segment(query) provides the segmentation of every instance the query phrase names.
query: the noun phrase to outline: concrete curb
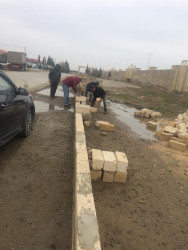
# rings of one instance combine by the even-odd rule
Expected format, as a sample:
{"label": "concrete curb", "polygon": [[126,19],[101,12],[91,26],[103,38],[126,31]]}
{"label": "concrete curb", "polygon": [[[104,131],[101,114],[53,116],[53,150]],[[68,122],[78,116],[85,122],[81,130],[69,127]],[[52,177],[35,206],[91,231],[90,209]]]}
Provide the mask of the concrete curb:
{"label": "concrete curb", "polygon": [[75,170],[74,193],[74,198],[73,225],[72,246],[72,250],[101,250],[100,238],[99,234],[99,230],[94,201],[92,189],[90,170],[89,166],[87,149],[86,146],[86,141],[84,128],[82,114],[78,113],[75,113]]}

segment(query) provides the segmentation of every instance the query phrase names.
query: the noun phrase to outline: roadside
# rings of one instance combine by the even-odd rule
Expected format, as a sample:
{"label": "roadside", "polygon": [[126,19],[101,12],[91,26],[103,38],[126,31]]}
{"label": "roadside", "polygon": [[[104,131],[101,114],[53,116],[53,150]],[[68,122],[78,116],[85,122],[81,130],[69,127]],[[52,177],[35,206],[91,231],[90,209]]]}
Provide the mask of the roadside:
{"label": "roadside", "polygon": [[[0,187],[1,191],[0,204],[0,217],[1,223],[0,228],[0,232],[1,249],[26,249],[30,250],[53,249],[71,249],[72,238],[72,208],[73,186],[74,160],[74,132],[74,113],[59,108],[59,110],[50,110],[46,112],[37,113],[36,118],[36,122],[30,136],[26,139],[17,137],[0,150],[1,167],[0,170]],[[44,97],[33,92],[34,98],[41,102],[45,102],[48,106],[63,106],[63,101],[62,97],[58,97],[50,101],[49,96]]]}

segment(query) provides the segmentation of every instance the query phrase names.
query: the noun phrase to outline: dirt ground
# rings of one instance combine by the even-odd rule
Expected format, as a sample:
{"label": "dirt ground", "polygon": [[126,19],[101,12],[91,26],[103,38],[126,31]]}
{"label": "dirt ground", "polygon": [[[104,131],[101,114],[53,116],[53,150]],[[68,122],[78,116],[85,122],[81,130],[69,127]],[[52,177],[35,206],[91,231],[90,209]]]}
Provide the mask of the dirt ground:
{"label": "dirt ground", "polygon": [[[167,148],[165,143],[161,142],[155,142],[141,139],[125,124],[119,121],[111,111],[105,116],[101,107],[99,112],[92,115],[92,126],[85,129],[88,150],[93,148],[110,151],[118,151],[125,152],[129,162],[127,184],[108,183],[100,182],[92,182],[95,202],[99,225],[102,249],[115,249],[120,250],[127,249],[131,250],[160,249],[188,249],[188,197],[187,193],[188,187],[188,151],[183,153],[172,149]],[[108,132],[105,134],[95,127],[95,120],[101,120],[108,121],[115,124],[115,132]],[[118,99],[113,96],[119,89],[106,88],[116,102]],[[156,109],[155,102],[150,98],[150,108]],[[129,88],[126,94],[135,93],[135,89]],[[137,102],[131,101],[133,106],[139,105]],[[127,102],[122,99],[121,103]],[[172,112],[173,105],[169,110]]]}
{"label": "dirt ground", "polygon": [[[11,249],[35,250],[48,249],[71,249],[72,225],[72,205],[73,189],[74,153],[73,149],[74,141],[74,113],[62,110],[56,111],[52,110],[44,113],[37,113],[34,127],[30,136],[25,139],[17,137],[0,149],[0,188],[1,192],[0,201],[0,249],[4,250]],[[52,100],[47,97],[42,97],[35,94],[34,98],[52,105],[62,105],[62,96]]]}
{"label": "dirt ground", "polygon": [[[92,127],[85,127],[87,147],[113,151],[118,150],[126,153],[129,161],[128,176],[126,184],[93,182],[93,189],[99,225],[102,249],[108,250],[113,249],[143,250],[148,249],[188,249],[188,197],[187,193],[188,187],[188,151],[183,153],[167,148],[165,143],[146,140],[139,138],[126,124],[119,121],[113,112],[109,110],[108,114],[104,115],[101,107],[98,112],[92,115]],[[50,249],[67,250],[71,249],[72,211],[74,156],[74,113],[63,109],[62,97],[58,97],[52,100],[47,96],[43,96],[33,93],[34,98],[38,103],[42,102],[47,110],[37,114],[31,136],[26,139],[17,137],[0,149],[0,188],[1,192],[0,201],[0,249],[16,249],[31,250]],[[105,81],[103,85],[107,92],[107,97],[113,101],[128,104],[135,107],[149,108],[161,111],[164,119],[172,119],[179,113],[184,112],[188,107],[187,95],[173,94],[169,95],[160,90],[109,81]],[[94,125],[96,120],[105,120],[115,124],[116,131],[103,134]]]}

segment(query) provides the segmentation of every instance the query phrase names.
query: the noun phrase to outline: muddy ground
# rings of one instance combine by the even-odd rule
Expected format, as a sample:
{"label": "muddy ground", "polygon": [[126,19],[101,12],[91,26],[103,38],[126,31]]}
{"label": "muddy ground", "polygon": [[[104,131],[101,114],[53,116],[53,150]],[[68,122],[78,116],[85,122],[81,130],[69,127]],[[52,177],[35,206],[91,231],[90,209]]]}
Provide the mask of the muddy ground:
{"label": "muddy ground", "polygon": [[[93,182],[93,189],[99,225],[102,249],[117,249],[117,250],[130,249],[142,250],[149,249],[188,249],[188,197],[187,193],[188,187],[188,151],[182,153],[172,149],[167,148],[166,144],[162,142],[155,142],[151,140],[144,140],[131,131],[130,127],[118,120],[116,116],[110,111],[105,116],[101,107],[98,113],[92,115],[92,126],[85,129],[86,133],[87,147],[90,149],[94,148],[104,150],[113,151],[117,150],[126,153],[129,162],[127,183],[123,184],[98,182]],[[129,102],[123,95],[132,96],[132,100],[128,105],[146,107],[156,110],[157,99],[154,97],[146,97],[141,102],[137,95],[142,90],[131,88],[121,91],[121,98],[117,97],[119,91],[120,94],[120,89],[114,89],[106,87],[108,95],[111,99],[125,103]],[[103,120],[115,124],[115,132],[108,132],[105,134],[95,127],[95,120]],[[174,106],[168,106],[168,114],[171,118],[177,115],[173,111]],[[178,111],[187,109],[178,106]],[[180,99],[178,103],[183,102]],[[185,107],[188,104],[184,102]],[[159,91],[160,95],[164,94]]]}
{"label": "muddy ground", "polygon": [[[44,113],[37,113],[34,126],[31,135],[25,139],[17,137],[0,149],[0,188],[1,192],[0,201],[0,249],[4,250],[11,249],[35,250],[48,249],[71,249],[72,225],[72,205],[73,189],[74,153],[73,149],[74,141],[74,113],[62,110],[51,110]],[[60,97],[50,100],[48,96],[44,97],[34,94],[34,98],[41,101],[50,107],[58,106],[61,109],[64,100]]]}

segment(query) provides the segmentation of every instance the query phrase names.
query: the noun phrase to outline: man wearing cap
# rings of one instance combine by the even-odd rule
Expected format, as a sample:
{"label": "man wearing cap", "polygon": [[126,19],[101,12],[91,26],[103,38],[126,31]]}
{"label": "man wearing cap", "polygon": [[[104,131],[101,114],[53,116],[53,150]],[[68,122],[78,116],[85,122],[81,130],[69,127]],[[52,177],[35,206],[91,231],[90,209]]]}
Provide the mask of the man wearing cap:
{"label": "man wearing cap", "polygon": [[92,91],[91,86],[98,86],[99,84],[99,82],[89,82],[86,87],[85,93],[85,97],[87,97],[88,92],[90,92],[89,96],[89,100],[91,103],[92,97]]}
{"label": "man wearing cap", "polygon": [[91,107],[94,107],[94,104],[96,100],[96,98],[101,98],[103,99],[104,111],[105,115],[107,113],[106,102],[106,93],[102,87],[99,87],[95,85],[92,85],[91,88],[92,94],[93,92],[93,97],[91,103]]}
{"label": "man wearing cap", "polygon": [[81,78],[77,77],[69,77],[65,78],[62,82],[62,84],[64,95],[64,106],[69,108],[70,107],[69,100],[69,89],[71,86],[75,93],[77,92],[76,88],[79,83],[81,82]]}
{"label": "man wearing cap", "polygon": [[61,77],[60,65],[58,64],[56,64],[55,68],[50,71],[49,76],[50,87],[51,87],[50,93],[50,97],[51,99],[55,98],[55,92],[56,94],[57,87]]}

